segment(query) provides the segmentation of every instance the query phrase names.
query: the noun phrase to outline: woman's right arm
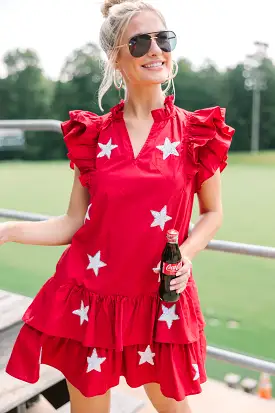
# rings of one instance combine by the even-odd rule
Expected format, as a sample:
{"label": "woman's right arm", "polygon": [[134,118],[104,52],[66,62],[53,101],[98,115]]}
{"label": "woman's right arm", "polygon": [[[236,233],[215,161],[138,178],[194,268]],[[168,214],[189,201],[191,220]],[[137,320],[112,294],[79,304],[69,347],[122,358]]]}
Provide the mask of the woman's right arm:
{"label": "woman's right arm", "polygon": [[80,174],[79,170],[75,167],[74,181],[67,213],[64,215],[52,218],[46,221],[32,222],[27,222],[11,221],[3,223],[0,223],[0,245],[9,242],[14,242],[24,244],[38,245],[53,246],[66,245],[70,243],[73,235],[83,224],[89,201],[89,196],[87,188],[83,187],[78,179]]}

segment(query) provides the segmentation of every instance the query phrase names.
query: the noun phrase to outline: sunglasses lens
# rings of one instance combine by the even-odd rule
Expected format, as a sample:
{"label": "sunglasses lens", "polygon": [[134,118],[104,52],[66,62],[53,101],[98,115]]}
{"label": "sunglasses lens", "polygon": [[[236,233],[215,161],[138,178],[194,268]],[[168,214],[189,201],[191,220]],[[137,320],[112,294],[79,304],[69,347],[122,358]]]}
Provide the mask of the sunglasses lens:
{"label": "sunglasses lens", "polygon": [[170,52],[174,50],[176,46],[177,42],[177,38],[174,32],[170,31],[163,31],[165,32],[160,32],[157,37],[157,41],[158,45],[162,51],[166,52]]}
{"label": "sunglasses lens", "polygon": [[132,38],[129,43],[129,48],[130,52],[133,57],[141,57],[143,56],[149,51],[151,43],[151,39],[149,35],[145,34],[141,35],[138,35]]}
{"label": "sunglasses lens", "polygon": [[[132,56],[138,58],[143,56],[150,50],[151,44],[151,36],[148,34],[143,34],[135,36],[130,40],[129,45],[129,49]],[[174,50],[176,46],[177,42],[177,37],[173,31],[164,31],[158,33],[157,38],[157,43],[160,49],[165,52],[170,52]]]}

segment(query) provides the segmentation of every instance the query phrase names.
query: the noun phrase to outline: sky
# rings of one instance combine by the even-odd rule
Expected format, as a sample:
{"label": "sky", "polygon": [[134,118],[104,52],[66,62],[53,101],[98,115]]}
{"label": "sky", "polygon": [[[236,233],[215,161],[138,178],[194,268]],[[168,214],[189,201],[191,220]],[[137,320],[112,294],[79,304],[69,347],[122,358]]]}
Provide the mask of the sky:
{"label": "sky", "polygon": [[[175,59],[181,56],[189,59],[197,68],[207,58],[214,60],[220,70],[232,66],[245,59],[246,55],[254,52],[254,41],[262,41],[269,44],[268,55],[275,62],[275,52],[274,5],[272,0],[263,0],[259,1],[243,0],[149,0],[164,13],[169,28],[177,33],[178,39],[177,49],[174,53]],[[0,0],[0,62],[7,50],[18,48],[32,48],[36,50],[46,74],[53,79],[57,79],[65,58],[71,53],[73,49],[78,48],[91,41],[98,42],[99,29],[103,19],[100,12],[101,0]],[[4,75],[3,67],[0,63],[0,76]]]}

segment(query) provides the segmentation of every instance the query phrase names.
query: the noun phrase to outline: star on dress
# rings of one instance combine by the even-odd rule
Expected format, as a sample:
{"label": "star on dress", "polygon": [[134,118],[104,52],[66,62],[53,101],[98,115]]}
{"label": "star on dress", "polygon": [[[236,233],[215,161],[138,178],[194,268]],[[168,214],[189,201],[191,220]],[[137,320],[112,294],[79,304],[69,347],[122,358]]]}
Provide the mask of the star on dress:
{"label": "star on dress", "polygon": [[88,321],[88,314],[89,306],[84,306],[84,303],[81,299],[81,304],[80,309],[74,310],[72,313],[79,316],[80,318],[80,325],[82,325],[84,321]]}
{"label": "star on dress", "polygon": [[146,362],[152,365],[154,365],[154,361],[153,358],[155,355],[156,354],[151,351],[150,345],[149,345],[145,348],[147,349],[143,352],[141,351],[138,351],[140,358],[139,365],[146,363]]}
{"label": "star on dress", "polygon": [[87,373],[93,370],[95,370],[99,372],[101,372],[101,365],[106,359],[106,357],[98,357],[96,349],[93,349],[92,355],[89,357],[87,357],[88,366],[86,371]]}
{"label": "star on dress", "polygon": [[100,260],[100,256],[101,252],[99,251],[93,256],[87,254],[89,259],[89,264],[86,270],[93,269],[96,276],[98,276],[99,270],[99,268],[101,268],[108,265]]}
{"label": "star on dress", "polygon": [[92,205],[91,203],[88,207],[84,220],[84,223],[86,220],[90,220],[89,212]]}
{"label": "star on dress", "polygon": [[192,364],[193,367],[195,371],[195,375],[193,379],[194,382],[196,380],[199,379],[200,375],[198,367],[198,364]]}
{"label": "star on dress", "polygon": [[167,136],[165,139],[164,145],[162,145],[156,146],[156,148],[163,152],[163,160],[167,159],[170,155],[180,156],[176,148],[180,143],[180,141],[172,142],[170,140]]}
{"label": "star on dress", "polygon": [[173,218],[167,215],[167,206],[164,206],[160,212],[151,210],[151,212],[154,218],[154,220],[150,227],[153,227],[160,226],[161,229],[164,230],[165,223]]}
{"label": "star on dress", "polygon": [[179,320],[179,316],[175,313],[176,305],[175,303],[174,305],[169,308],[168,308],[164,305],[162,305],[162,308],[163,314],[159,317],[159,321],[164,321],[166,322],[169,329],[171,328],[173,321],[178,320]]}
{"label": "star on dress", "polygon": [[118,147],[118,145],[112,145],[112,138],[110,138],[109,142],[106,144],[98,143],[99,147],[101,148],[101,152],[97,155],[98,158],[102,157],[107,156],[108,159],[110,159],[112,150]]}

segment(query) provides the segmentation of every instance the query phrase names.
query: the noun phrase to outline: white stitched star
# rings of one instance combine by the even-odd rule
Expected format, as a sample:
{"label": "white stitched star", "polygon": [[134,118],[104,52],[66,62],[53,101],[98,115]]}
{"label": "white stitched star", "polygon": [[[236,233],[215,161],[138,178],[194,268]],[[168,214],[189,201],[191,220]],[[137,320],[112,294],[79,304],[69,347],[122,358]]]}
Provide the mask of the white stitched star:
{"label": "white stitched star", "polygon": [[180,143],[180,141],[172,142],[170,141],[168,137],[166,137],[165,140],[164,145],[156,146],[157,148],[163,152],[163,161],[171,155],[179,156],[179,154],[176,148]]}
{"label": "white stitched star", "polygon": [[99,268],[101,268],[108,265],[100,260],[100,256],[101,252],[99,251],[93,256],[87,254],[89,259],[89,264],[86,270],[93,269],[96,276],[98,276],[99,270]]}
{"label": "white stitched star", "polygon": [[98,143],[99,147],[101,148],[101,152],[97,155],[98,158],[102,157],[107,156],[108,159],[110,159],[112,150],[118,147],[118,145],[112,145],[112,138],[110,138],[109,142],[106,144]]}
{"label": "white stitched star", "polygon": [[154,218],[154,220],[150,227],[153,227],[160,226],[161,229],[164,230],[164,227],[166,222],[172,219],[171,217],[167,215],[167,206],[164,206],[160,212],[155,211],[151,210],[151,212]]}
{"label": "white stitched star", "polygon": [[151,351],[150,345],[149,345],[145,348],[147,349],[143,352],[141,351],[138,351],[140,358],[139,365],[146,363],[146,362],[152,365],[154,365],[154,361],[153,358],[155,355],[156,354]]}
{"label": "white stitched star", "polygon": [[91,203],[88,207],[84,220],[84,223],[86,220],[90,220],[89,212],[92,205]]}
{"label": "white stitched star", "polygon": [[199,379],[200,375],[198,367],[198,364],[192,364],[193,367],[195,371],[195,375],[193,379],[194,382],[196,380]]}
{"label": "white stitched star", "polygon": [[163,314],[160,316],[159,321],[164,321],[166,322],[169,329],[171,328],[173,321],[178,320],[179,320],[179,317],[176,313],[175,315],[176,304],[174,304],[174,305],[169,308],[168,308],[164,305],[162,305],[162,308]]}
{"label": "white stitched star", "polygon": [[82,325],[84,321],[88,321],[88,315],[87,315],[89,308],[89,306],[84,307],[84,303],[81,299],[81,305],[80,309],[74,310],[72,313],[79,316],[80,318],[80,325]]}
{"label": "white stitched star", "polygon": [[93,349],[93,351],[91,357],[87,357],[88,366],[86,371],[87,373],[93,370],[95,370],[99,372],[101,372],[101,365],[106,359],[106,357],[98,357],[96,349]]}

